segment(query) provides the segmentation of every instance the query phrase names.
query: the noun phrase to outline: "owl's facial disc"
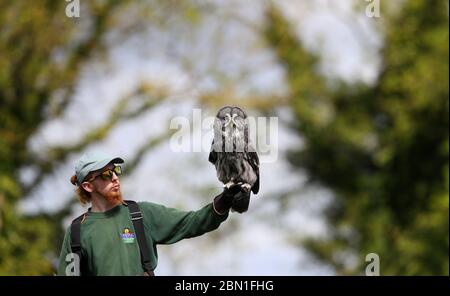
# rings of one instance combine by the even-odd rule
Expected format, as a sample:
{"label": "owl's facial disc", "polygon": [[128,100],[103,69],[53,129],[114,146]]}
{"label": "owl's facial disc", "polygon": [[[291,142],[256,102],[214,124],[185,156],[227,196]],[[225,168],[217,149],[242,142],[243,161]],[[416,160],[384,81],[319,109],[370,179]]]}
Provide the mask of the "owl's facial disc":
{"label": "owl's facial disc", "polygon": [[235,120],[235,118],[239,115],[235,113],[235,115],[234,113],[231,119],[232,123],[233,121],[234,126],[239,127],[240,126]]}
{"label": "owl's facial disc", "polygon": [[232,119],[229,113],[228,113],[226,114],[225,115],[225,122],[224,126],[226,127],[233,121],[233,117]]}

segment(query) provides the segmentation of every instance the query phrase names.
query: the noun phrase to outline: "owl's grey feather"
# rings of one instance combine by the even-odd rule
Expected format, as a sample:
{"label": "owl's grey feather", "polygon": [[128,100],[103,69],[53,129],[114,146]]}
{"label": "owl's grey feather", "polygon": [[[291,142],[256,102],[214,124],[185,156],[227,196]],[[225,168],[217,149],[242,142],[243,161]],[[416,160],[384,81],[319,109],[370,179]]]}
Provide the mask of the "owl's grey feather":
{"label": "owl's grey feather", "polygon": [[259,159],[255,150],[249,141],[249,136],[247,115],[241,108],[234,106],[225,106],[218,111],[214,125],[214,138],[209,156],[209,161],[215,165],[218,179],[227,186],[234,184],[241,184],[243,191],[235,197],[232,209],[241,213],[247,211],[250,197],[250,190],[256,195],[259,190]]}

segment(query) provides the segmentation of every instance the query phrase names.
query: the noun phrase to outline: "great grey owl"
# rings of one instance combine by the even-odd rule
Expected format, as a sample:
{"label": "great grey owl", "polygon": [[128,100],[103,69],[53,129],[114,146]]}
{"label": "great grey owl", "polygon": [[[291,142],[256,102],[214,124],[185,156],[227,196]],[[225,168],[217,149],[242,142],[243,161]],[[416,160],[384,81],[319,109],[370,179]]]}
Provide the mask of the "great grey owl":
{"label": "great grey owl", "polygon": [[220,109],[217,114],[214,123],[214,138],[209,156],[209,161],[215,165],[218,179],[228,188],[235,184],[240,185],[242,189],[235,197],[232,205],[232,209],[240,213],[244,212],[248,210],[251,192],[257,194],[259,190],[259,158],[255,150],[249,141],[249,126],[246,113],[240,108],[236,106],[225,106]]}

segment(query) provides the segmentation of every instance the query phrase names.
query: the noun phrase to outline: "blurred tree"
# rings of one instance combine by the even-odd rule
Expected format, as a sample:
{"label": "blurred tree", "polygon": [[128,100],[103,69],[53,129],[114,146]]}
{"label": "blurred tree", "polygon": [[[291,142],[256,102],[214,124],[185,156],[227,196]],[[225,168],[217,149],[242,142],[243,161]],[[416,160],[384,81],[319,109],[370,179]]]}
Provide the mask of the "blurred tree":
{"label": "blurred tree", "polygon": [[289,154],[288,158],[295,167],[306,169],[312,181],[333,190],[336,197],[325,213],[333,234],[324,239],[308,239],[304,242],[309,250],[320,259],[333,265],[339,274],[363,274],[365,269],[365,255],[376,252],[380,257],[382,275],[436,275],[449,273],[449,140],[448,117],[449,113],[448,40],[448,0],[409,0],[398,9],[381,11],[385,44],[382,53],[382,69],[374,85],[347,85],[343,83],[334,88],[326,87],[326,81],[314,70],[318,59],[305,51],[287,20],[272,6],[268,11],[264,36],[285,68],[291,93],[290,103],[296,116],[294,127],[305,139],[305,148]]}
{"label": "blurred tree", "polygon": [[[53,176],[57,167],[75,153],[81,152],[89,146],[107,138],[113,130],[126,120],[133,120],[168,97],[168,89],[156,83],[143,83],[122,98],[118,99],[105,121],[89,131],[76,143],[57,146],[47,146],[37,151],[30,148],[30,141],[45,124],[55,119],[63,120],[68,106],[72,101],[81,76],[91,63],[107,62],[108,50],[127,41],[148,38],[154,32],[163,33],[162,43],[171,62],[178,62],[180,67],[194,81],[199,81],[203,73],[216,71],[216,77],[224,77],[215,69],[196,67],[199,57],[184,49],[191,44],[188,40],[195,44],[203,42],[203,33],[199,34],[199,42],[195,39],[193,27],[186,26],[200,24],[204,15],[215,15],[214,20],[229,17],[216,12],[222,8],[206,2],[193,1],[149,0],[134,1],[124,0],[100,0],[80,1],[80,18],[70,18],[65,15],[68,2],[52,0],[40,0],[32,1],[19,0],[15,1],[0,1],[0,160],[0,275],[31,275],[52,274],[54,270],[51,262],[58,255],[64,233],[61,220],[71,214],[71,207],[76,201],[75,197],[56,214],[40,213],[32,216],[17,212],[19,202],[31,195]],[[148,151],[165,140],[176,130],[168,130],[167,132],[150,138],[139,147],[132,159],[127,159],[126,171],[129,176]],[[268,99],[256,100],[250,105],[263,108],[274,104]],[[209,96],[209,102],[218,99],[217,92],[201,95],[200,104],[206,106],[203,100]],[[218,44],[221,34],[214,34],[217,52],[212,53],[213,59],[223,50]],[[21,178],[24,171],[28,173],[26,178]],[[228,95],[223,102],[231,101]],[[221,32],[221,28],[217,26],[217,32]]]}
{"label": "blurred tree", "polygon": [[[0,209],[0,275],[33,275],[52,274],[54,270],[50,260],[58,255],[62,236],[65,230],[61,229],[61,220],[71,211],[67,208],[56,215],[39,214],[34,216],[21,215],[17,210],[18,202],[39,185],[45,177],[51,175],[56,165],[67,158],[72,153],[81,151],[87,146],[106,137],[118,122],[132,118],[151,108],[167,95],[165,90],[145,83],[119,101],[105,123],[91,130],[80,142],[71,146],[47,148],[37,153],[29,150],[28,141],[44,122],[62,115],[72,96],[83,67],[91,61],[101,59],[105,50],[115,42],[143,28],[150,22],[155,25],[161,25],[170,13],[176,13],[190,6],[182,5],[174,6],[172,1],[142,1],[135,3],[131,1],[81,1],[81,18],[69,18],[65,15],[66,1],[45,0],[27,1],[0,1]],[[162,136],[148,140],[137,153],[137,158],[162,140]],[[36,178],[26,183],[21,181],[20,172],[24,167],[31,168]],[[156,12],[148,4],[158,4],[160,9]],[[196,7],[191,7],[190,12],[185,18],[192,17]],[[126,108],[133,99],[134,109]],[[136,160],[131,160],[130,172]],[[123,18],[131,13],[133,18]]]}
{"label": "blurred tree", "polygon": [[[16,213],[16,204],[23,195],[25,186],[19,180],[19,170],[25,165],[40,165],[38,160],[47,159],[42,155],[32,155],[27,148],[27,141],[44,120],[60,114],[69,101],[75,83],[82,66],[101,46],[102,37],[108,26],[107,22],[117,5],[117,1],[110,1],[104,5],[93,3],[89,8],[92,15],[82,20],[90,22],[89,31],[83,36],[76,36],[77,22],[65,17],[65,1],[38,0],[32,3],[25,1],[2,1],[0,5],[0,109],[0,155],[1,161],[0,168],[0,275],[24,275],[51,274],[53,269],[49,259],[53,248],[54,233],[59,231],[58,225],[52,224],[48,217],[24,217]],[[50,170],[49,166],[41,165],[38,173],[40,177]]]}

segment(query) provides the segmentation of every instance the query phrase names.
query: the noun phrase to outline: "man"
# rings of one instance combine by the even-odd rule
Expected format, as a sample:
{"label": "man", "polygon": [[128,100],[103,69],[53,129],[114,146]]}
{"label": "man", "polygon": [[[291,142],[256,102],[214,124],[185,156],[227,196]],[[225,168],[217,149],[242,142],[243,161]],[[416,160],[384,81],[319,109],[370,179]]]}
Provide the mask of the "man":
{"label": "man", "polygon": [[[233,198],[239,192],[240,188],[234,188],[226,189],[211,202],[199,210],[186,212],[149,202],[141,202],[137,203],[142,214],[143,231],[145,238],[139,241],[139,225],[134,224],[141,221],[132,221],[130,214],[132,201],[123,201],[121,191],[119,177],[122,171],[119,165],[125,161],[121,158],[116,158],[100,153],[87,153],[82,156],[75,167],[75,174],[70,181],[77,186],[77,195],[82,203],[92,203],[88,211],[73,222],[79,221],[77,231],[80,243],[73,243],[77,235],[71,236],[77,228],[69,227],[65,235],[59,259],[58,275],[74,275],[74,265],[81,261],[81,275],[151,275],[157,264],[157,244],[171,244],[185,238],[195,237],[216,229],[223,221],[227,219]],[[73,255],[75,244],[80,246],[79,253],[81,260],[75,260]],[[147,257],[148,269],[143,262],[143,257]]]}

